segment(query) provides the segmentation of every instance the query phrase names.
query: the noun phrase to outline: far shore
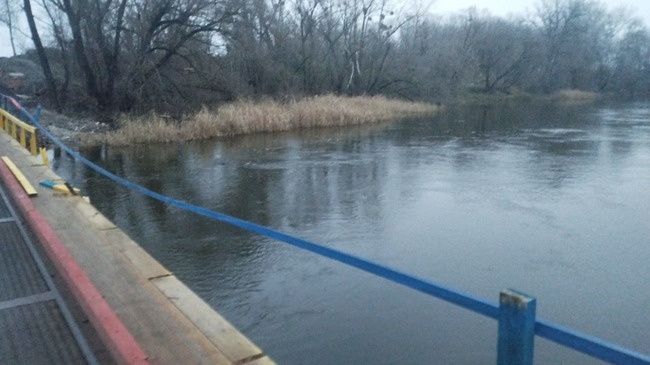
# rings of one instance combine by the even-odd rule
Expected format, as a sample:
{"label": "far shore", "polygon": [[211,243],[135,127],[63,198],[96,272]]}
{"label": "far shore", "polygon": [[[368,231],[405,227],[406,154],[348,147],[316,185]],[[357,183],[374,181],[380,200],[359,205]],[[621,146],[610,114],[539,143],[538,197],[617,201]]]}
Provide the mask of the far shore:
{"label": "far shore", "polygon": [[494,93],[490,94],[482,93],[471,93],[462,98],[459,102],[470,104],[478,104],[506,102],[539,102],[568,103],[579,103],[592,102],[597,100],[602,96],[597,93],[578,90],[565,89],[557,91],[551,94],[544,95],[540,95],[521,92],[503,93]]}
{"label": "far shore", "polygon": [[[153,143],[163,143],[202,140],[254,133],[277,132],[300,129],[360,125],[396,121],[407,117],[432,115],[444,108],[442,104],[404,101],[380,96],[359,96],[355,97],[323,95],[283,103],[271,100],[253,101],[239,101],[211,108],[205,107],[197,112],[183,117],[179,120],[163,114],[153,112],[139,117],[124,115],[118,119],[118,128],[112,131],[108,126],[86,118],[78,119],[47,112],[43,121],[55,134],[76,146],[109,145],[118,146]],[[575,90],[562,90],[549,95],[538,95],[523,93],[498,93],[488,94],[480,93],[470,94],[451,102],[470,105],[475,104],[549,102],[562,104],[589,103],[600,99],[600,94]]]}

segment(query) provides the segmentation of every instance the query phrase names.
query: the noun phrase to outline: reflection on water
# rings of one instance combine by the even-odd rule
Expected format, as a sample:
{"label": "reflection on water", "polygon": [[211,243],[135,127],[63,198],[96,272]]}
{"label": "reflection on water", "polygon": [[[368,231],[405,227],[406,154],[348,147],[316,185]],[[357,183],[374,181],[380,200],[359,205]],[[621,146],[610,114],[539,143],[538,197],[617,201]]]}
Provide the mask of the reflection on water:
{"label": "reflection on water", "polygon": [[[510,286],[537,296],[539,316],[650,354],[650,281],[650,211],[650,104],[633,104],[613,107],[535,105],[450,108],[434,117],[373,126],[248,136],[221,141],[85,150],[87,156],[111,171],[155,191],[377,261],[396,268],[495,301],[500,290]],[[156,202],[113,184],[67,159],[59,160],[59,171],[90,195],[92,203],[282,364],[478,364],[495,362],[496,324],[492,321],[293,248]],[[590,359],[539,340],[535,359],[539,363],[594,363]]]}

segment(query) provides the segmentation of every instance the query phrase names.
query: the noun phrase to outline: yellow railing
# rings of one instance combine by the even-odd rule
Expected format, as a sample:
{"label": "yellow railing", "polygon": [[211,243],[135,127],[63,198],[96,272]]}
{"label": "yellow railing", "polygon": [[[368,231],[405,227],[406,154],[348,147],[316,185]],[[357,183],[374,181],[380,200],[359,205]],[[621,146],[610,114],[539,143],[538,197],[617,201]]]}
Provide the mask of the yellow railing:
{"label": "yellow railing", "polygon": [[[0,108],[0,126],[4,131],[12,136],[16,140],[20,142],[21,146],[28,149],[32,155],[36,156],[38,154],[38,150],[36,132],[37,128],[22,121],[8,112]],[[29,147],[28,144],[28,135],[29,137]]]}

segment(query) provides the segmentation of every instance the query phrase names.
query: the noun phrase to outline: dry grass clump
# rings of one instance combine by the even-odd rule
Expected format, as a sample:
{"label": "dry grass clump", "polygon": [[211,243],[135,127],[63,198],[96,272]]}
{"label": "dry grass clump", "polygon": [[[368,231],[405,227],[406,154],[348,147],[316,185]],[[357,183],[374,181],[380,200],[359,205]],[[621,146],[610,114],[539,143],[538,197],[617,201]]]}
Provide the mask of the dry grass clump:
{"label": "dry grass clump", "polygon": [[564,89],[556,92],[551,95],[550,99],[554,101],[569,102],[578,102],[593,101],[598,98],[598,94],[596,93],[579,90],[569,89]]}
{"label": "dry grass clump", "polygon": [[121,120],[122,127],[116,131],[102,135],[98,141],[113,145],[119,145],[154,142],[163,142],[197,140],[251,133],[284,131],[292,129],[366,124],[395,119],[410,115],[432,113],[438,108],[434,105],[425,103],[414,103],[390,99],[380,96],[342,97],[331,95],[325,95],[283,104],[269,100],[259,102],[241,101],[221,106],[215,111],[205,108],[177,123],[155,113],[143,118],[125,118]]}

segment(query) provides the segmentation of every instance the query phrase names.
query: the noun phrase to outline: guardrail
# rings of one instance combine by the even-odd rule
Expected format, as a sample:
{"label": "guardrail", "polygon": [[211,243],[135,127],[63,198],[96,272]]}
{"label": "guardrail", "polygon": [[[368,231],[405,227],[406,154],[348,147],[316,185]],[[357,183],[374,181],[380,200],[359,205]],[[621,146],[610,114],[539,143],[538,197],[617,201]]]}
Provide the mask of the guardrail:
{"label": "guardrail", "polygon": [[533,365],[534,337],[538,336],[601,360],[616,364],[635,365],[650,365],[650,356],[646,355],[547,321],[536,318],[536,299],[525,294],[510,289],[502,291],[497,304],[430,281],[407,274],[383,265],[311,242],[234,217],[193,205],[155,192],[131,182],[108,171],[88,160],[64,144],[46,129],[21,106],[21,110],[42,133],[72,157],[104,176],[126,187],[167,204],[271,238],[328,258],[445,301],[498,321],[497,352],[497,365]]}
{"label": "guardrail", "polygon": [[[37,128],[24,122],[4,109],[0,109],[0,126],[4,131],[12,136],[15,140],[19,141],[22,147],[27,148],[33,156],[38,155],[37,136]],[[12,99],[13,103],[19,106],[19,105],[16,101]]]}

